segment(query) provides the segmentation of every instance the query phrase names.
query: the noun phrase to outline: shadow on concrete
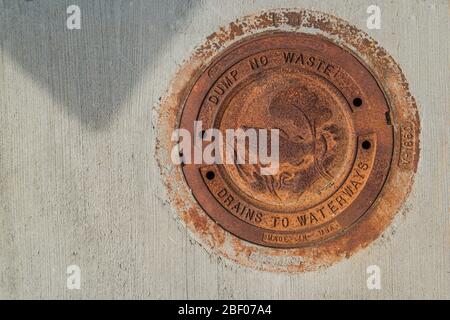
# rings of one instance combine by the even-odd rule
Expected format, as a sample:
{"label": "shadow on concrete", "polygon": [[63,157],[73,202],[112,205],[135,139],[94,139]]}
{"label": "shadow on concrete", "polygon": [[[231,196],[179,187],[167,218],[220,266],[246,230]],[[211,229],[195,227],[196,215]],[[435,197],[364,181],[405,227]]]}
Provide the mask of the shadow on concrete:
{"label": "shadow on concrete", "polygon": [[[128,97],[145,72],[155,61],[166,43],[182,28],[189,11],[199,5],[199,1],[171,0],[74,0],[69,1],[39,0],[0,0],[0,45],[19,65],[52,96],[67,108],[68,113],[75,116],[85,125],[92,129],[100,129],[108,125],[111,119]],[[67,6],[77,4],[81,10],[81,30],[70,30],[66,29]]]}

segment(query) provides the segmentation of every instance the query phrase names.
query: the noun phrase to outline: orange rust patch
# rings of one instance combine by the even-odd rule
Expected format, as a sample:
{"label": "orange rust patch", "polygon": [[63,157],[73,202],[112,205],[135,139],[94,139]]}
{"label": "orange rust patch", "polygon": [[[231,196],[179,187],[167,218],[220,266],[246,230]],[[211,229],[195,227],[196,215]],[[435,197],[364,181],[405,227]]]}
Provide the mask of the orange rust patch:
{"label": "orange rust patch", "polygon": [[[264,270],[294,272],[315,270],[320,267],[328,266],[345,257],[349,257],[362,248],[366,247],[387,228],[409,194],[418,163],[420,127],[416,105],[413,97],[410,93],[406,79],[400,68],[390,55],[365,33],[344,21],[331,15],[319,12],[306,10],[274,10],[238,19],[207,38],[204,44],[199,47],[179,71],[167,95],[159,107],[156,148],[156,156],[163,181],[167,188],[169,201],[173,210],[178,213],[184,225],[192,231],[192,236],[209,251],[231,260],[241,265]],[[195,199],[185,180],[181,167],[171,164],[170,152],[174,144],[170,139],[173,130],[178,127],[182,109],[192,86],[218,53],[223,52],[230,46],[247,36],[271,31],[304,32],[317,35],[350,52],[372,73],[384,95],[389,106],[390,112],[385,119],[392,124],[394,142],[390,170],[380,194],[372,205],[369,212],[361,217],[352,227],[345,230],[341,236],[316,242],[311,246],[298,248],[271,248],[258,245],[245,241],[227,232],[204,212]]]}

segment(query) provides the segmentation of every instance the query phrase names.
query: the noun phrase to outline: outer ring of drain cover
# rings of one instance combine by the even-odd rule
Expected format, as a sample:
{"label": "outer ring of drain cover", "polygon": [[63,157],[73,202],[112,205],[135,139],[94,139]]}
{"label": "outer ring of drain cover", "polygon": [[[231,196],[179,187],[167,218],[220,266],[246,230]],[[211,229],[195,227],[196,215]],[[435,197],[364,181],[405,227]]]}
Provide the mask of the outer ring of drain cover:
{"label": "outer ring of drain cover", "polygon": [[[366,246],[382,234],[402,207],[411,189],[418,161],[420,129],[417,108],[401,69],[385,50],[366,34],[338,18],[319,12],[304,10],[273,10],[239,19],[209,37],[180,69],[167,95],[159,105],[156,148],[156,156],[171,208],[196,241],[209,251],[246,266],[273,271],[305,271],[332,264]],[[238,175],[238,170],[224,166],[201,167],[193,165],[180,166],[173,164],[171,156],[175,142],[171,140],[173,130],[181,127],[193,131],[192,124],[195,119],[202,120],[204,128],[213,127],[222,128],[244,126],[258,127],[263,122],[267,128],[281,127],[290,141],[295,130],[303,131],[302,138],[314,144],[306,131],[300,130],[311,119],[319,124],[315,131],[327,150],[336,150],[334,159],[322,160],[315,184],[283,190],[277,196],[283,200],[282,204],[267,192],[263,192]],[[258,225],[258,221],[246,221],[226,208],[214,192],[220,191],[217,186],[226,186],[232,195],[267,215],[274,214],[298,217],[301,212],[308,212],[327,199],[334,199],[351,176],[365,176],[357,197],[342,209],[335,212],[329,206],[324,220],[314,224],[296,226],[289,221],[287,228],[277,223]],[[266,110],[276,110],[277,101],[294,101],[306,117],[295,125],[294,117],[290,119],[272,119],[278,112],[263,116],[257,106],[265,106]],[[313,56],[324,61],[317,70],[303,66],[284,66],[281,71],[271,72],[280,66],[270,64],[285,50],[297,54],[296,61],[306,60]],[[212,88],[223,80],[236,81],[217,103],[206,103]],[[249,64],[249,58],[256,58],[259,63],[258,71],[245,75],[239,64]],[[367,155],[358,173],[354,170],[360,155]],[[237,101],[246,101],[247,111],[240,114]],[[335,181],[334,186],[323,186],[323,176]],[[304,152],[306,156],[305,164],[312,163],[316,157]],[[291,196],[295,190],[303,201],[294,201]],[[311,113],[311,106],[318,106],[321,111]],[[214,174],[212,179],[204,178],[211,170]],[[310,92],[310,96],[300,95],[294,92]],[[280,90],[293,84],[293,90]],[[321,210],[313,212],[317,220]],[[252,94],[260,88],[263,94]],[[314,196],[318,190],[322,191],[321,196]],[[229,73],[236,67],[239,73]],[[301,83],[301,91],[295,83]],[[308,148],[308,143],[300,149]]]}

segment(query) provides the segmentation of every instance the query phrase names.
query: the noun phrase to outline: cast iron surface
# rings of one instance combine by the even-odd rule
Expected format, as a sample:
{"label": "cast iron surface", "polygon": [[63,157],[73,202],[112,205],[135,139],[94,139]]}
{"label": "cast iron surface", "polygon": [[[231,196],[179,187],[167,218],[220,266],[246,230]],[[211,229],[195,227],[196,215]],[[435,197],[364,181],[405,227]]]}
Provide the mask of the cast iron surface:
{"label": "cast iron surface", "polygon": [[265,246],[290,248],[315,245],[332,237],[341,236],[357,221],[368,212],[380,193],[390,169],[393,150],[393,128],[390,120],[388,103],[376,80],[368,69],[350,52],[317,35],[287,32],[271,32],[243,39],[215,58],[194,84],[184,104],[179,127],[189,130],[193,138],[198,136],[193,121],[202,121],[203,128],[218,128],[225,135],[225,129],[278,129],[280,133],[280,167],[275,175],[261,175],[261,164],[228,164],[208,165],[186,164],[183,168],[184,175],[196,199],[209,216],[225,229],[242,239]]}

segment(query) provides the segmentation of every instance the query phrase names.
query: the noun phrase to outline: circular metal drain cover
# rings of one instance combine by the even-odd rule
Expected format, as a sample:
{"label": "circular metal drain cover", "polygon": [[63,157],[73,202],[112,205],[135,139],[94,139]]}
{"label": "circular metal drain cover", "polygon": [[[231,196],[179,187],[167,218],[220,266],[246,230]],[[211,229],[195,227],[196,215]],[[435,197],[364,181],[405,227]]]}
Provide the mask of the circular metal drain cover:
{"label": "circular metal drain cover", "polygon": [[[313,270],[319,266],[331,264],[344,256],[349,257],[358,249],[366,246],[387,228],[409,193],[417,166],[419,147],[419,122],[415,103],[401,70],[389,54],[364,33],[335,17],[312,11],[273,10],[240,19],[210,37],[181,69],[172,86],[170,93],[160,105],[157,145],[157,158],[172,207],[197,240],[207,248],[238,263],[266,270],[289,271]],[[275,174],[261,175],[261,163],[192,164],[175,165],[169,156],[176,143],[171,140],[173,129],[186,129],[190,134],[192,146],[199,137],[209,141],[208,133],[197,128],[199,120],[203,129],[216,128],[226,136],[227,129],[279,129],[279,167]],[[182,158],[187,151],[195,153],[193,146],[191,150],[179,150]]]}
{"label": "circular metal drain cover", "polygon": [[313,244],[343,232],[364,215],[379,195],[389,171],[393,149],[393,128],[388,121],[389,107],[381,89],[369,71],[349,52],[318,36],[293,33],[269,33],[245,39],[216,58],[195,83],[185,103],[179,126],[196,135],[194,121],[202,121],[204,128],[219,128],[225,137],[226,129],[278,129],[280,133],[279,144],[279,169],[276,174],[263,176],[260,172],[260,164],[220,164],[216,165],[186,164],[182,169],[195,197],[211,218],[238,237],[261,245],[277,247],[295,247]]}

